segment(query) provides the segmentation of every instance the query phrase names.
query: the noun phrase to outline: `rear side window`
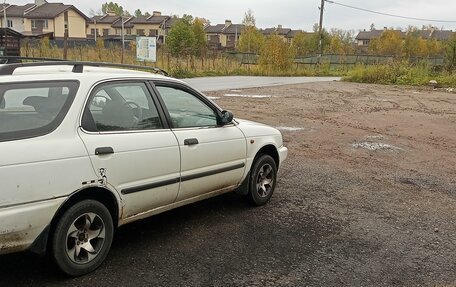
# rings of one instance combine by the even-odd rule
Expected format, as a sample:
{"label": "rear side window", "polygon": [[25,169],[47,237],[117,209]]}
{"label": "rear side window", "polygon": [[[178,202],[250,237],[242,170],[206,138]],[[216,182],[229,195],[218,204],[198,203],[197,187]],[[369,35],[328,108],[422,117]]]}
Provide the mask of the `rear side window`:
{"label": "rear side window", "polygon": [[145,83],[141,82],[119,82],[103,84],[94,89],[83,114],[82,125],[86,131],[95,132],[106,132],[129,131],[148,130],[161,129],[163,126],[156,107]]}
{"label": "rear side window", "polygon": [[61,123],[73,101],[80,83],[76,81],[54,81],[52,82],[19,83],[15,84],[0,84],[0,141],[6,141],[33,137],[46,134],[57,128]]}

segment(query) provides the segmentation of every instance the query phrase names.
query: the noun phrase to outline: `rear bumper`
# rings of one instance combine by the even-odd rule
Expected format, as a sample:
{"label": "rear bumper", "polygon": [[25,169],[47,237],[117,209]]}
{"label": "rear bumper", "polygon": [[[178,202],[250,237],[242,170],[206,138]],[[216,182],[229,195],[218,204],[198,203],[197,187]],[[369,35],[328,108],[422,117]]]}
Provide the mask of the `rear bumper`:
{"label": "rear bumper", "polygon": [[0,208],[0,254],[12,253],[25,250],[30,247],[35,240],[51,221],[54,215],[58,209],[65,200],[65,198],[58,198],[60,199],[55,199],[3,208]]}
{"label": "rear bumper", "polygon": [[288,148],[284,147],[286,146],[282,146],[278,148],[279,160],[279,166],[281,166],[284,160],[287,158],[288,154]]}

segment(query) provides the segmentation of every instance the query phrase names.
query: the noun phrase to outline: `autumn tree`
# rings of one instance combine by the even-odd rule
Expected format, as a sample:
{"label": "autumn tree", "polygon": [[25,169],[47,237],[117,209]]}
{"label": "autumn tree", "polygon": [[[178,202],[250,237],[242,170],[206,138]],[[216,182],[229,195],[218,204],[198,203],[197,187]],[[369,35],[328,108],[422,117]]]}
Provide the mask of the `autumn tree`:
{"label": "autumn tree", "polygon": [[194,39],[193,48],[193,53],[196,55],[202,55],[204,52],[207,46],[207,40],[206,35],[204,29],[204,21],[196,17],[191,26]]}
{"label": "autumn tree", "polygon": [[419,36],[419,32],[415,29],[409,27],[408,31],[403,43],[403,50],[404,56],[408,58],[415,57],[419,54],[421,40]]}
{"label": "autumn tree", "polygon": [[298,32],[293,39],[292,45],[292,49],[293,49],[296,56],[301,57],[311,55],[318,49],[318,42],[316,43],[317,45],[315,45],[315,37],[309,33],[302,32]]}
{"label": "autumn tree", "polygon": [[369,52],[379,55],[383,55],[402,56],[402,43],[401,32],[396,30],[388,29],[383,32],[379,38],[371,40],[369,46]]}
{"label": "autumn tree", "polygon": [[255,25],[256,20],[251,9],[250,9],[245,13],[244,18],[242,23],[244,26],[241,32],[240,38],[237,44],[237,48],[239,52],[259,53],[264,43],[264,38],[263,34],[259,31]]}
{"label": "autumn tree", "polygon": [[256,25],[256,19],[254,15],[252,10],[250,9],[248,9],[246,13],[245,11],[244,17],[242,23],[243,25],[247,26],[251,26],[255,27]]}
{"label": "autumn tree", "polygon": [[[320,37],[318,31],[318,24],[313,25],[313,33],[298,33],[293,40],[292,47],[296,55],[301,57],[306,56],[317,54],[319,49],[319,43]],[[330,35],[323,27],[322,32],[323,36],[322,43],[323,50],[325,51],[329,50],[327,48],[330,43]]]}
{"label": "autumn tree", "polygon": [[445,48],[443,43],[442,42],[435,39],[431,39],[426,41],[427,49],[427,56],[437,56],[445,54]]}
{"label": "autumn tree", "polygon": [[267,37],[263,46],[261,50],[260,55],[259,61],[261,65],[270,68],[280,70],[286,70],[291,66],[294,55],[293,50],[288,43],[286,43],[279,35],[274,34]]}
{"label": "autumn tree", "polygon": [[446,44],[445,57],[446,67],[449,72],[452,73],[456,70],[456,37],[454,34],[453,36]]}
{"label": "autumn tree", "polygon": [[331,29],[329,36],[329,42],[326,46],[325,53],[336,54],[341,54],[346,55],[355,52],[352,44],[354,31],[348,31],[337,29]]}
{"label": "autumn tree", "polygon": [[178,56],[183,55],[185,56],[190,54],[193,50],[195,42],[195,38],[191,22],[189,22],[190,18],[187,14],[187,17],[178,19],[175,23],[171,28],[169,34],[167,38],[167,45],[170,51],[173,56]]}

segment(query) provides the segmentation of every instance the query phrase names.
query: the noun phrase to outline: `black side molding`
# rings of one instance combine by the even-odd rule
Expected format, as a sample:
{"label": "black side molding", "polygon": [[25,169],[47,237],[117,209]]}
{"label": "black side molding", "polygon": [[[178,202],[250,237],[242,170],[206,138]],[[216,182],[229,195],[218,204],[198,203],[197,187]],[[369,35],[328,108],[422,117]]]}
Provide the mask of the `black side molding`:
{"label": "black side molding", "polygon": [[181,182],[199,178],[213,175],[229,171],[234,170],[245,167],[245,165],[244,163],[240,163],[235,165],[223,168],[212,170],[195,174],[193,174],[181,177]]}
{"label": "black side molding", "polygon": [[129,194],[139,192],[146,190],[160,187],[173,184],[190,180],[199,178],[213,175],[229,171],[234,170],[245,167],[245,163],[241,163],[227,167],[213,170],[205,172],[194,174],[167,180],[162,181],[144,185],[132,187],[121,190],[121,194]]}
{"label": "black side molding", "polygon": [[160,187],[177,183],[180,181],[180,178],[176,178],[174,179],[166,180],[154,183],[128,188],[121,190],[121,193],[124,194],[129,194],[139,192],[145,190],[156,188]]}

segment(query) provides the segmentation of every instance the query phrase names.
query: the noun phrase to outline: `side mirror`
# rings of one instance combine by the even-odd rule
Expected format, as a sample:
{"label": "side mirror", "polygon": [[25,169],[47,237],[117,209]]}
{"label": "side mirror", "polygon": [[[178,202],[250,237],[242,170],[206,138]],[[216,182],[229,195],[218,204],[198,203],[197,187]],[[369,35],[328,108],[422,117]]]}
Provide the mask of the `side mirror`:
{"label": "side mirror", "polygon": [[224,110],[224,111],[221,112],[220,123],[222,126],[225,125],[232,123],[232,122],[234,115],[229,111]]}

